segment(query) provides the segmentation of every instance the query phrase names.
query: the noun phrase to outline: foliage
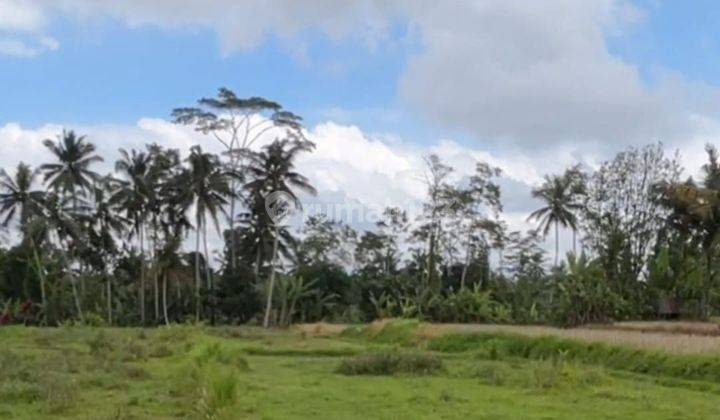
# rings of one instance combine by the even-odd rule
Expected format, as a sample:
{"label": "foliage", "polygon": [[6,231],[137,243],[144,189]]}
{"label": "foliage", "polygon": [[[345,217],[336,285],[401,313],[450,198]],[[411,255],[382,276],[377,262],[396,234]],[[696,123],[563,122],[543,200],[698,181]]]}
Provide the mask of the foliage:
{"label": "foliage", "polygon": [[[40,325],[156,325],[178,323],[261,323],[266,327],[318,321],[367,322],[388,317],[452,323],[521,323],[572,326],[633,318],[678,317],[707,318],[720,314],[720,154],[709,144],[701,179],[680,181],[681,169],[677,155],[666,155],[661,144],[625,149],[593,171],[576,164],[559,174],[548,174],[531,195],[543,203],[529,218],[538,222],[536,230],[510,231],[503,211],[502,170],[479,160],[470,174],[460,174],[437,155],[426,155],[421,181],[426,190],[421,213],[413,219],[406,209],[391,206],[379,213],[376,222],[359,231],[346,222],[319,213],[307,218],[301,227],[270,216],[273,205],[301,210],[304,197],[317,193],[308,176],[297,169],[299,160],[316,149],[303,128],[301,118],[274,101],[259,97],[242,98],[222,87],[215,97],[199,99],[195,107],[177,108],[171,113],[176,123],[190,126],[221,144],[222,154],[210,153],[197,144],[186,150],[168,149],[152,143],[139,149],[119,150],[112,174],[97,173],[102,158],[90,138],[68,129],[44,143],[52,159],[35,169],[21,162],[14,169],[0,170],[0,228],[5,231],[0,244],[0,322]],[[574,245],[566,260],[560,259],[560,230],[571,230]],[[549,264],[543,241],[555,229],[554,265]],[[223,241],[221,249],[212,249],[214,233]],[[273,202],[278,193],[288,201]]]}
{"label": "foliage", "polygon": [[421,353],[395,352],[389,352],[385,351],[355,356],[354,358],[343,360],[337,370],[340,373],[346,375],[376,375],[374,376],[405,374],[416,375],[428,375],[433,374],[441,370],[443,366],[441,359],[433,355]]}

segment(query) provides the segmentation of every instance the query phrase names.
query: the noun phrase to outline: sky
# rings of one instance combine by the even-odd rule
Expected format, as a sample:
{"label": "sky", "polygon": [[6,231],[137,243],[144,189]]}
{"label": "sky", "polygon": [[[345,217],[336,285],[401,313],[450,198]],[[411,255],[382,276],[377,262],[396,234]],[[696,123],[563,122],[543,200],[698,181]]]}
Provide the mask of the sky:
{"label": "sky", "polygon": [[[688,2],[645,0],[468,0],[464,1],[394,0],[377,1],[291,0],[0,0],[0,167],[13,168],[21,160],[36,166],[48,159],[41,140],[54,137],[64,128],[74,129],[99,146],[109,168],[119,148],[140,147],[149,141],[182,148],[198,143],[209,150],[221,150],[213,140],[169,121],[174,107],[187,106],[225,86],[242,96],[263,96],[304,117],[309,137],[318,144],[316,151],[297,162],[320,192],[311,202],[371,209],[392,205],[412,208],[423,198],[422,157],[433,152],[455,167],[458,181],[471,173],[478,159],[502,168],[504,216],[513,229],[528,229],[527,214],[541,204],[530,197],[530,191],[547,173],[556,173],[577,162],[592,167],[627,147],[662,141],[669,152],[679,148],[689,176],[696,173],[704,158],[703,144],[716,141],[720,132],[720,26],[720,4],[707,0]],[[563,232],[563,249],[570,247],[570,232]],[[359,228],[368,227],[368,220],[350,220]]]}

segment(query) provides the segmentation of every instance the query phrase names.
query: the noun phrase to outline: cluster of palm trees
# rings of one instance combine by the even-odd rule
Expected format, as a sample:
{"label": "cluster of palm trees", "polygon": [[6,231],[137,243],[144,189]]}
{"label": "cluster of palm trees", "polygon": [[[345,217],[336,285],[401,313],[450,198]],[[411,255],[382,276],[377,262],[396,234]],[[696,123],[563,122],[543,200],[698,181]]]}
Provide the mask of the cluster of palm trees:
{"label": "cluster of palm trees", "polygon": [[[248,163],[241,169],[227,165],[219,156],[206,152],[199,146],[192,147],[187,157],[182,157],[180,151],[151,144],[143,150],[120,150],[120,157],[115,163],[113,173],[102,175],[95,169],[102,160],[90,140],[71,131],[65,131],[55,140],[47,140],[43,143],[54,159],[34,170],[24,163],[19,164],[13,176],[0,169],[0,215],[3,227],[17,224],[21,242],[32,249],[34,268],[40,281],[42,309],[46,304],[47,262],[63,262],[60,272],[54,272],[52,277],[65,279],[70,282],[77,318],[84,318],[82,299],[85,275],[101,275],[106,280],[107,319],[113,323],[113,290],[111,270],[122,254],[139,255],[140,267],[138,294],[140,324],[147,324],[146,292],[153,290],[154,322],[168,322],[167,305],[167,284],[178,266],[182,264],[180,250],[185,239],[194,230],[195,251],[193,256],[195,320],[201,319],[201,293],[214,296],[214,282],[208,245],[208,224],[220,231],[220,214],[244,222],[243,239],[256,247],[255,272],[259,273],[269,258],[273,267],[277,254],[280,227],[267,217],[262,202],[267,192],[283,190],[296,199],[295,190],[314,192],[306,178],[293,170],[293,161],[299,153],[313,149],[313,144],[305,139],[289,138],[277,139],[256,152],[245,149],[231,151],[243,155]],[[239,215],[228,214],[229,200],[241,200],[247,212]],[[275,242],[271,255],[267,249],[267,244]],[[210,304],[211,317],[214,322],[214,305]]]}

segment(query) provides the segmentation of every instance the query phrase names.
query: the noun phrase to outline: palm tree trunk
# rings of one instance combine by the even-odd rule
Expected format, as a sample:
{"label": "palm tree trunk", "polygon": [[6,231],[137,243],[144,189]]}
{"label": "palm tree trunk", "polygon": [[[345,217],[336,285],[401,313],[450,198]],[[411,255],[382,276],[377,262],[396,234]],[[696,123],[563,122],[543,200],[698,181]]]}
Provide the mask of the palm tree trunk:
{"label": "palm tree trunk", "polygon": [[195,270],[195,314],[196,322],[199,322],[200,318],[200,289],[201,285],[200,274],[200,258],[199,260],[200,252],[200,222],[199,217],[196,226],[196,235]]}
{"label": "palm tree trunk", "polygon": [[272,310],[272,300],[274,287],[275,277],[275,269],[277,256],[278,242],[278,238],[279,232],[276,226],[275,230],[275,234],[273,242],[273,250],[271,264],[271,268],[267,298],[266,307],[264,317],[263,327],[267,328],[269,327],[271,308]]}
{"label": "palm tree trunk", "polygon": [[499,248],[498,251],[498,267],[500,275],[504,275],[504,255],[503,248]]}
{"label": "palm tree trunk", "polygon": [[77,278],[76,280],[74,276],[70,275],[70,278],[73,296],[76,308],[76,310],[81,321],[84,322],[84,317],[83,312],[81,306],[80,300],[77,289],[76,284]]}
{"label": "palm tree trunk", "polygon": [[287,296],[282,299],[282,301],[279,318],[279,325],[283,326],[283,327],[288,325],[287,322],[287,311],[288,309]]}
{"label": "palm tree trunk", "polygon": [[559,226],[558,222],[555,222],[555,267],[559,266],[558,265],[559,249]]}
{"label": "palm tree trunk", "polygon": [[235,273],[236,265],[236,249],[235,222],[234,218],[235,212],[235,199],[236,183],[233,179],[231,182],[231,190],[232,194],[230,198],[230,211],[229,215],[230,239],[230,253],[231,263],[230,261],[231,273],[233,274]]}
{"label": "palm tree trunk", "polygon": [[163,311],[163,315],[165,323],[165,324],[169,326],[168,312],[167,297],[167,273],[164,273],[162,283],[162,291]]}
{"label": "palm tree trunk", "polygon": [[159,274],[158,269],[157,242],[157,228],[156,223],[157,222],[153,221],[153,248],[152,252],[153,258],[153,279],[154,301],[155,322],[157,323],[160,319],[159,310],[159,295],[158,278]]}
{"label": "palm tree trunk", "polygon": [[259,275],[259,272],[261,263],[262,263],[261,259],[261,255],[262,239],[258,244],[257,252],[256,255],[256,259],[254,268],[254,272],[256,279]]}
{"label": "palm tree trunk", "polygon": [[112,316],[112,296],[111,277],[113,276],[108,276],[106,282],[107,280],[107,297],[108,325],[112,325],[113,321]]}
{"label": "palm tree trunk", "polygon": [[468,239],[466,243],[467,245],[465,261],[464,262],[462,271],[461,276],[460,288],[461,290],[465,288],[465,282],[469,264],[471,259],[471,247],[469,243],[470,241],[470,234],[468,231]]}
{"label": "palm tree trunk", "polygon": [[215,310],[214,291],[214,287],[212,275],[212,270],[210,266],[210,262],[207,241],[207,224],[204,220],[203,227],[203,243],[205,259],[206,271],[206,277],[207,285],[209,292],[211,319],[211,325],[215,325]]}
{"label": "palm tree trunk", "polygon": [[146,267],[145,262],[144,231],[144,223],[140,225],[139,239],[140,241],[141,275],[140,278],[140,288],[139,292],[140,300],[140,309],[141,325],[145,325],[145,283]]}
{"label": "palm tree trunk", "polygon": [[37,251],[37,247],[34,238],[31,237],[31,245],[33,249],[33,254],[40,283],[41,298],[41,302],[44,312],[46,308],[46,299],[45,276],[44,269],[43,267]]}

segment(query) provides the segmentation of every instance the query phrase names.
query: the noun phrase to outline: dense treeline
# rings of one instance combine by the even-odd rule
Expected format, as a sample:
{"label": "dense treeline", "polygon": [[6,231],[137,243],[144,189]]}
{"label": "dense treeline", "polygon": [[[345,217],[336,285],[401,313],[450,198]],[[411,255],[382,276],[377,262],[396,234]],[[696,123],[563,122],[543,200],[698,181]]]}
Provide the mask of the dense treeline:
{"label": "dense treeline", "polygon": [[[300,117],[263,98],[241,99],[225,88],[215,98],[201,99],[196,107],[173,110],[174,122],[192,126],[224,146],[222,155],[207,153],[198,145],[185,152],[149,143],[144,149],[120,150],[112,173],[103,175],[96,171],[102,159],[89,139],[70,130],[44,143],[54,159],[34,169],[21,162],[14,170],[0,171],[0,213],[5,239],[0,254],[0,323],[57,324],[65,322],[122,325],[147,325],[192,321],[260,324],[282,326],[301,321],[361,322],[381,317],[414,317],[439,322],[508,322],[570,325],[619,319],[676,316],[703,318],[714,315],[719,305],[718,238],[720,231],[720,165],[715,147],[707,146],[708,160],[701,180],[683,179],[677,156],[665,156],[661,144],[627,149],[592,172],[578,166],[549,177],[531,193],[545,204],[528,217],[539,225],[529,232],[509,232],[503,220],[499,169],[478,161],[474,174],[451,183],[453,169],[434,155],[426,156],[424,180],[428,192],[421,215],[412,218],[401,208],[387,208],[373,230],[358,232],[342,222],[319,216],[309,217],[299,234],[268,213],[267,194],[282,191],[292,206],[300,207],[299,194],[315,194],[312,184],[293,167],[298,156],[313,152],[314,144],[304,136]],[[563,257],[559,250],[559,228],[573,230],[573,250]],[[213,256],[208,249],[208,232],[220,232],[225,247]],[[548,256],[539,245],[546,235],[554,235],[555,252]]]}

